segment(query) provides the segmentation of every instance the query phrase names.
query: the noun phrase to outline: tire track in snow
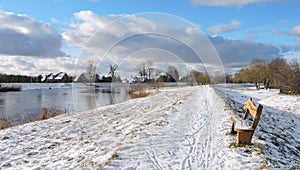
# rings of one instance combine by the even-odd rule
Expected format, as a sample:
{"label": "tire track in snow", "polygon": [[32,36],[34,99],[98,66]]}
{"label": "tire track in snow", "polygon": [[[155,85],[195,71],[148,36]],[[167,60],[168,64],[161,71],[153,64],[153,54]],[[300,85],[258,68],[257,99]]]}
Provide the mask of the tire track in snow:
{"label": "tire track in snow", "polygon": [[158,169],[163,170],[164,168],[163,169],[156,157],[156,155],[154,151],[151,151],[151,155],[148,151],[144,151],[146,152],[148,157],[155,166],[157,170]]}

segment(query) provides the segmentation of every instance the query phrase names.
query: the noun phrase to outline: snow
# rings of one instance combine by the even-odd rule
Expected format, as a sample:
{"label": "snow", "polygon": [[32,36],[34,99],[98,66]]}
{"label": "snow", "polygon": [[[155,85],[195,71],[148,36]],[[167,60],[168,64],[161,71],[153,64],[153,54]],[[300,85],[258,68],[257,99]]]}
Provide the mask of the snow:
{"label": "snow", "polygon": [[[299,125],[299,97],[278,95],[277,90],[265,91],[255,91],[251,89],[243,89],[235,90],[223,87],[213,88],[209,86],[196,86],[194,87],[168,88],[160,89],[160,93],[149,97],[129,100],[125,102],[113,105],[101,107],[87,112],[71,113],[46,120],[21,125],[0,131],[0,168],[9,169],[80,169],[84,168],[97,169],[224,169],[259,169],[264,165],[270,168],[289,168],[299,165],[299,134],[300,130]],[[228,135],[231,127],[230,117],[240,112],[240,106],[249,97],[253,97],[255,101],[264,105],[262,117],[252,141],[255,145],[244,147],[228,147],[232,142],[236,141],[236,136]],[[283,101],[288,103],[291,101],[295,103],[280,105]],[[224,98],[229,104],[224,103]]]}
{"label": "snow", "polygon": [[241,112],[241,108],[244,102],[247,98],[252,97],[254,102],[263,105],[263,110],[258,127],[255,132],[255,139],[261,146],[262,151],[264,154],[264,166],[281,169],[290,169],[296,166],[300,166],[300,96],[295,96],[279,94],[279,89],[265,90],[264,89],[258,90],[254,90],[253,88],[239,89],[235,90],[222,87],[217,87],[218,90],[225,93],[225,99],[236,112]]}
{"label": "snow", "polygon": [[[60,80],[63,79],[64,76],[67,74],[63,72],[58,73],[57,76],[54,78],[55,80]],[[53,79],[53,78],[52,79]]]}
{"label": "snow", "polygon": [[44,82],[46,80],[47,76],[48,75],[42,75],[41,81]]}
{"label": "snow", "polygon": [[54,77],[53,73],[50,73],[47,78],[47,79],[52,80],[50,79],[54,79]]}

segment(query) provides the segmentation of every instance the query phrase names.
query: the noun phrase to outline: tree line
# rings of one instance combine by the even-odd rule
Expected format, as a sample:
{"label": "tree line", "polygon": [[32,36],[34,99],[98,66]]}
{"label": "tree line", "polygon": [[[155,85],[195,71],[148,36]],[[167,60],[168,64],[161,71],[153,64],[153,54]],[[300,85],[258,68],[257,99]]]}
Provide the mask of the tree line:
{"label": "tree line", "polygon": [[[210,84],[209,76],[207,72],[200,72],[195,70],[191,70],[187,75],[180,77],[179,73],[176,67],[173,65],[168,66],[165,71],[154,69],[151,62],[141,64],[136,67],[136,71],[137,75],[141,78],[138,82],[143,83],[178,82],[187,82],[192,85],[195,84],[201,85],[206,84]],[[98,72],[97,74],[97,69],[94,63],[90,62],[89,63],[86,69],[86,76],[84,76],[82,80],[79,80],[79,82],[91,83],[98,82],[110,83],[111,82],[121,82],[121,78],[118,72],[118,65],[114,64],[111,64],[108,69],[108,76],[103,76],[100,78]],[[41,83],[42,75],[34,76],[19,75],[7,74],[0,74],[0,83]],[[73,82],[76,77],[70,77],[63,82],[69,83]]]}
{"label": "tree line", "polygon": [[153,64],[150,62],[146,62],[148,63],[143,63],[137,67],[137,70],[141,78],[142,77],[143,78],[143,82],[159,82],[187,82],[192,85],[192,84],[196,84],[200,85],[209,84],[210,82],[209,76],[207,72],[200,72],[195,70],[191,70],[187,75],[180,77],[179,73],[177,69],[174,65],[169,65],[164,73],[160,71],[153,68],[152,67]]}
{"label": "tree line", "polygon": [[[240,69],[233,77],[226,74],[226,81],[229,83],[255,83],[257,89],[260,89],[261,85],[263,85],[265,89],[274,88],[280,89],[282,93],[300,94],[300,62],[296,59],[289,61],[283,58],[275,58],[274,60],[268,61],[261,59],[255,59],[248,67]],[[148,63],[143,63],[137,66],[136,69],[137,74],[142,78],[141,83],[162,82],[187,82],[190,84],[196,84],[200,85],[205,84],[210,84],[211,82],[209,76],[207,72],[200,72],[195,70],[191,70],[188,74],[181,77],[180,78],[179,73],[176,67],[172,65],[168,66],[166,71],[162,72],[153,68],[153,64],[150,62],[146,62]],[[41,82],[41,75],[37,76],[14,75],[0,74],[0,83],[34,83]],[[110,65],[109,70],[109,77],[102,76],[102,82],[112,82],[121,81],[121,77],[119,76],[117,71],[118,67],[117,65]],[[89,63],[86,72],[94,78],[97,74],[95,65],[93,63]],[[67,82],[72,82],[75,77],[71,77]]]}
{"label": "tree line", "polygon": [[[172,82],[187,82],[190,84],[197,84],[201,85],[205,84],[209,84],[210,82],[209,76],[207,72],[200,72],[195,70],[191,70],[187,75],[180,77],[178,70],[174,65],[169,65],[166,69],[165,71],[153,68],[153,64],[151,61],[147,61],[136,66],[135,71],[136,71],[136,75],[131,78],[137,78],[133,81],[135,82],[142,83],[149,83]],[[102,76],[100,80],[99,78],[100,78],[98,73],[97,72],[97,68],[94,62],[89,62],[86,69],[86,76],[82,79],[79,81],[88,83],[97,82],[121,82],[122,79],[118,73],[118,65],[114,64],[110,64],[108,68],[108,76]]]}
{"label": "tree line", "polygon": [[38,82],[40,80],[39,77],[34,77],[22,75],[16,75],[8,74],[10,75],[5,74],[1,74],[0,72],[0,83],[25,83]]}
{"label": "tree line", "polygon": [[276,58],[268,62],[266,60],[258,59],[254,60],[251,65],[247,67],[242,69],[236,73],[231,81],[234,83],[255,83],[257,89],[259,89],[261,84],[267,89],[272,88],[278,88],[281,92],[285,93],[294,94],[300,94],[300,62],[296,59],[289,61],[283,58]]}

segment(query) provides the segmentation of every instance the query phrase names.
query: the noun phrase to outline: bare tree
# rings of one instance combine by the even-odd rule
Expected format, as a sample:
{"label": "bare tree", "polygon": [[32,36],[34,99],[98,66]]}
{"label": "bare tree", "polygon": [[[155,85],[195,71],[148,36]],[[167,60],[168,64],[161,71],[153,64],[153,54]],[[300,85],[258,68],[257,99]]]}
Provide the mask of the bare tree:
{"label": "bare tree", "polygon": [[289,86],[288,79],[290,79],[291,72],[289,64],[287,63],[285,59],[281,58],[275,58],[277,59],[273,59],[269,64],[269,74],[271,85],[276,88],[282,88],[288,86]]}
{"label": "bare tree", "polygon": [[95,81],[96,73],[96,68],[97,70],[96,66],[93,61],[89,60],[91,61],[88,61],[88,65],[86,69],[88,77],[87,76],[90,85]]}
{"label": "bare tree", "polygon": [[298,94],[300,94],[300,64],[297,59],[295,59],[290,62],[291,73],[290,78],[290,87],[291,93]]}
{"label": "bare tree", "polygon": [[143,78],[144,83],[146,81],[148,76],[146,75],[148,75],[146,65],[145,63],[141,63],[141,64],[137,66],[136,70],[138,71],[138,75],[139,74],[141,78]]}
{"label": "bare tree", "polygon": [[110,71],[109,74],[111,75],[112,81],[112,82],[119,81],[119,77],[117,75],[117,71],[118,65],[114,64],[113,66],[111,63],[110,67]]}
{"label": "bare tree", "polygon": [[249,67],[250,73],[249,77],[250,76],[252,80],[252,82],[254,82],[256,86],[256,89],[259,90],[260,88],[260,83],[266,83],[268,80],[268,66],[266,60],[261,59],[257,59],[253,61],[251,66]]}
{"label": "bare tree", "polygon": [[151,78],[151,76],[153,69],[152,70],[153,62],[152,61],[148,61],[147,64],[148,78],[149,81]]}

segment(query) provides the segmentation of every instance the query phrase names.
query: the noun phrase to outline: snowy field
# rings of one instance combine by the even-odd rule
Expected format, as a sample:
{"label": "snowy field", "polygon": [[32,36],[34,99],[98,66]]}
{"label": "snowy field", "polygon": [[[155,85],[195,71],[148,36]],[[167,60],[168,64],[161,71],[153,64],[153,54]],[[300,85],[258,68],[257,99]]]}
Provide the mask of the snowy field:
{"label": "snowy field", "polygon": [[[134,99],[118,104],[102,107],[86,112],[68,114],[42,121],[25,124],[0,131],[0,169],[80,169],[84,168],[97,169],[238,169],[257,169],[266,167],[283,169],[290,168],[300,165],[300,127],[300,97],[279,95],[277,90],[263,90],[257,91],[250,89],[234,90],[222,87],[214,88],[207,86],[188,87],[160,89],[160,93],[146,98]],[[264,105],[262,116],[252,141],[254,145],[243,147],[228,147],[236,140],[236,136],[228,135],[231,127],[230,116],[236,116],[240,111],[242,103],[246,101],[248,97],[253,97],[254,101]]]}

